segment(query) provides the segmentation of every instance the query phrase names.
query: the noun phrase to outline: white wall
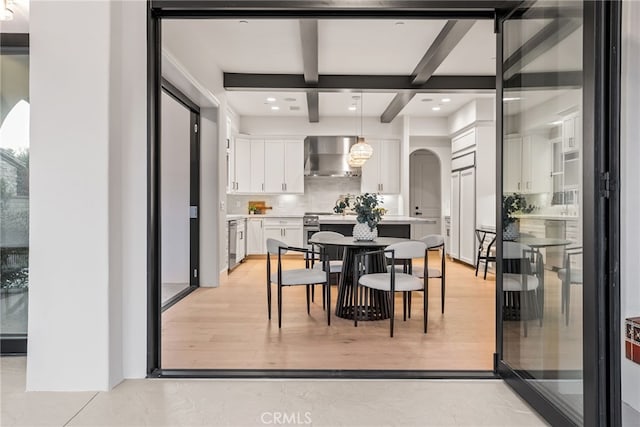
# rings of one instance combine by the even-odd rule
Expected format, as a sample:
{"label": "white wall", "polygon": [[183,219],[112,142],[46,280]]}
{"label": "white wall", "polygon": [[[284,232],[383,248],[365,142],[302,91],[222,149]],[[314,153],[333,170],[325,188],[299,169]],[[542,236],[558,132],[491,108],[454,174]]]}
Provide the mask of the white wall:
{"label": "white wall", "polygon": [[449,136],[448,120],[447,117],[411,117],[410,126],[410,136]]}
{"label": "white wall", "polygon": [[494,126],[480,126],[476,128],[477,137],[476,154],[476,224],[478,227],[487,225],[492,226],[496,224],[496,130]]}
{"label": "white wall", "polygon": [[[640,122],[640,74],[640,30],[638,26],[640,19],[640,1],[623,1],[622,48],[622,67],[621,168],[621,278],[621,313],[623,318],[640,315],[640,285],[638,281],[640,274],[640,223],[637,216],[640,211],[640,194],[636,185],[640,182]],[[640,366],[626,359],[623,346],[622,351],[622,399],[640,412]],[[621,330],[624,331],[624,322]]]}
{"label": "white wall", "polygon": [[218,133],[219,127],[217,122],[219,113],[217,108],[205,108],[200,110],[200,120],[201,168],[200,172],[201,178],[200,183],[201,187],[199,217],[200,223],[200,286],[205,287],[217,286],[220,268],[219,249],[220,238],[218,201],[220,196],[218,183],[219,161]]}
{"label": "white wall", "polygon": [[189,216],[190,196],[190,158],[191,114],[189,110],[163,91],[161,97],[161,194],[160,198],[161,206],[161,283],[188,284],[190,280],[190,220]]}
{"label": "white wall", "polygon": [[53,2],[31,1],[31,64],[30,85],[31,107],[31,199],[30,282],[27,378],[27,390],[106,390],[124,378],[144,376],[146,348],[146,67],[145,2]]}

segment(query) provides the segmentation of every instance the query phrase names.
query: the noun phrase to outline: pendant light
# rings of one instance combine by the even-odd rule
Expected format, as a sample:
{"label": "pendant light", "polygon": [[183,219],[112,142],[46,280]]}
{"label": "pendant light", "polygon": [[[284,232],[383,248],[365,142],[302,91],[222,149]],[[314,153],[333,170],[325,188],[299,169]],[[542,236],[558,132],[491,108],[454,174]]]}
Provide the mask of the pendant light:
{"label": "pendant light", "polygon": [[373,152],[372,146],[366,143],[365,139],[363,135],[363,94],[361,91],[360,104],[361,119],[360,124],[360,136],[357,137],[357,142],[351,147],[350,152],[350,159],[352,158],[355,160],[362,160],[366,161],[372,156]]}
{"label": "pendant light", "polygon": [[348,165],[351,167],[362,167],[366,161],[366,159],[358,159],[354,158],[352,153],[349,153],[348,160]]}

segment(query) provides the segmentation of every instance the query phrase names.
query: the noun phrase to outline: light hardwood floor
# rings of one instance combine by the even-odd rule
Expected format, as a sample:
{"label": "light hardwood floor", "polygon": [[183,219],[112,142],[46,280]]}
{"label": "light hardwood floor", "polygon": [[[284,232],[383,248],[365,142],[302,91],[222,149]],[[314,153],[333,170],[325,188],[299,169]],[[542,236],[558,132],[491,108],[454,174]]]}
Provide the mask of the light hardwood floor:
{"label": "light hardwood floor", "polygon": [[[326,325],[326,314],[322,309],[320,286],[316,288],[316,301],[312,304],[310,316],[306,312],[304,287],[284,288],[283,293],[283,328],[278,330],[275,297],[271,322],[267,317],[265,258],[249,259],[238,267],[216,288],[200,288],[162,314],[162,368],[237,369],[392,369],[415,370],[492,370],[495,347],[495,284],[493,275],[489,275],[486,281],[475,277],[473,268],[460,263],[447,261],[446,313],[440,313],[440,281],[432,280],[430,284],[428,334],[422,334],[422,293],[414,293],[412,318],[403,323],[401,297],[397,295],[395,332],[393,338],[389,338],[389,321],[359,322],[357,329],[351,321],[332,316],[331,326]],[[287,269],[304,265],[301,261],[295,259],[286,261]],[[334,303],[337,292],[334,285],[332,292]]]}

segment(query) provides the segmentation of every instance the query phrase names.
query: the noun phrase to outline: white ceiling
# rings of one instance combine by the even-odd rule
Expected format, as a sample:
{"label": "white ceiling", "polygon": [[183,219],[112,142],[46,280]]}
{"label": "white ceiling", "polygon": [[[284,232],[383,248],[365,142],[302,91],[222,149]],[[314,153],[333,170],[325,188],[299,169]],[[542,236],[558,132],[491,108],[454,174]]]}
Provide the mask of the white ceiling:
{"label": "white ceiling", "polygon": [[[247,20],[247,24],[236,20],[163,20],[163,47],[189,70],[197,70],[196,77],[218,72],[267,73],[303,73],[302,51],[298,20]],[[444,20],[318,20],[318,66],[320,74],[385,75],[410,75],[445,24]],[[495,38],[492,21],[477,21],[436,72],[436,74],[467,75],[493,75],[495,71]],[[307,116],[306,95],[300,92],[275,93],[263,92],[235,92],[228,92],[229,105],[240,115],[272,116]],[[472,93],[458,94],[448,96],[452,101],[438,112],[431,109],[435,104],[419,101],[426,96],[435,100],[448,97],[442,94],[432,95],[418,94],[400,114],[438,117],[446,116],[476,96]],[[360,114],[347,110],[355,93],[319,93],[319,112],[321,117]],[[380,116],[394,97],[394,93],[365,93],[364,116]],[[274,111],[265,98],[276,97],[279,110]],[[291,111],[290,106],[298,106],[299,110]],[[295,101],[282,101],[293,97]]]}
{"label": "white ceiling", "polygon": [[0,32],[5,33],[29,33],[29,0],[10,0],[9,8],[15,13],[12,21],[0,21]]}

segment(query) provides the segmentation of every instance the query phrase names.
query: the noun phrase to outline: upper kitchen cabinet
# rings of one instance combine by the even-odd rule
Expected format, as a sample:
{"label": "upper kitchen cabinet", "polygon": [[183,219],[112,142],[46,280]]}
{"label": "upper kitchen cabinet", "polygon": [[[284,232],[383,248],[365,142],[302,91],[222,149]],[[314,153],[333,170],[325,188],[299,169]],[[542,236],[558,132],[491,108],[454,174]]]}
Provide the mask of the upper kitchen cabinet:
{"label": "upper kitchen cabinet", "polygon": [[251,146],[252,142],[250,139],[242,138],[235,138],[234,142],[230,149],[230,154],[229,162],[230,166],[229,171],[229,192],[242,193],[246,193],[250,192],[251,184]]}
{"label": "upper kitchen cabinet", "polygon": [[551,181],[552,169],[551,141],[540,135],[532,134],[524,137],[516,136],[505,137],[504,150],[505,168],[504,193],[513,193],[517,192],[526,194],[541,193],[548,193],[552,191]]}
{"label": "upper kitchen cabinet", "polygon": [[229,193],[257,194],[270,193],[304,193],[304,175],[303,144],[301,140],[294,141],[272,140],[266,140],[262,138],[241,138],[236,138],[229,151]]}
{"label": "upper kitchen cabinet", "polygon": [[574,113],[563,118],[562,123],[562,129],[563,151],[568,152],[579,150],[581,138],[581,123],[579,113]]}
{"label": "upper kitchen cabinet", "polygon": [[304,193],[304,154],[303,141],[299,140],[284,141],[280,140],[266,140],[264,148],[265,158],[264,177],[264,188],[266,193]]}
{"label": "upper kitchen cabinet", "polygon": [[373,155],[362,167],[361,192],[389,194],[396,194],[400,193],[400,171],[401,167],[400,160],[400,142],[397,140],[366,140],[373,147]]}

